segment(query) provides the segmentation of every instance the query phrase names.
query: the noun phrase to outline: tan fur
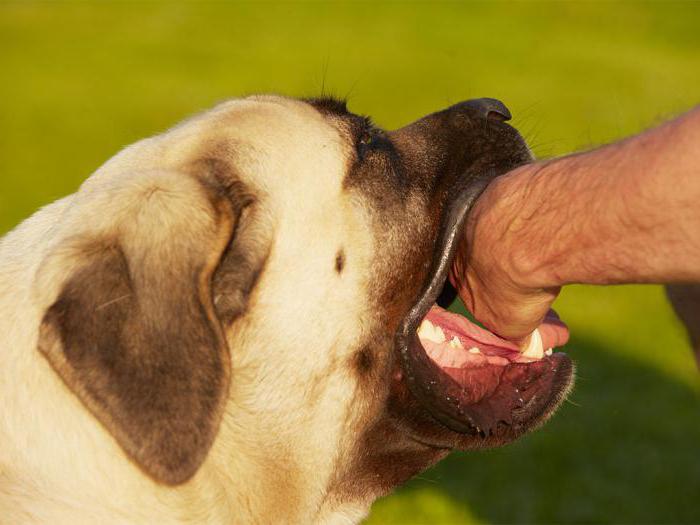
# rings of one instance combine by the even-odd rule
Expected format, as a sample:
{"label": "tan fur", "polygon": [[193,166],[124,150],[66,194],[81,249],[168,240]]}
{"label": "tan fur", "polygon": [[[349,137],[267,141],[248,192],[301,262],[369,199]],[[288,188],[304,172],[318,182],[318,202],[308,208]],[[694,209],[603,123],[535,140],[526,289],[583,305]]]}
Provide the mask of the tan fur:
{"label": "tan fur", "polygon": [[[332,99],[301,101],[272,96],[255,96],[222,104],[163,133],[129,146],[98,169],[75,194],[43,208],[0,241],[0,524],[195,524],[356,523],[366,515],[373,501],[455,450],[507,444],[549,418],[572,383],[572,364],[565,356],[549,357],[522,400],[511,395],[530,375],[503,381],[497,391],[505,424],[482,430],[470,423],[469,411],[484,417],[494,415],[491,403],[444,405],[456,384],[434,365],[414,369],[402,330],[438,285],[451,231],[457,231],[483,176],[494,177],[532,159],[518,131],[489,115],[507,109],[494,99],[468,100],[391,132],[380,131]],[[421,384],[435,386],[429,399],[416,386],[431,377],[442,378]],[[454,414],[441,424],[435,403]]]}
{"label": "tan fur", "polygon": [[[363,339],[369,336],[372,319],[366,286],[374,248],[367,211],[341,187],[347,170],[347,145],[342,132],[306,103],[275,97],[255,97],[223,104],[162,134],[127,147],[94,173],[76,193],[44,208],[0,240],[0,397],[0,523],[161,523],[208,523],[355,522],[367,512],[366,505],[332,505],[327,491],[337,464],[352,443],[347,439],[369,402],[347,365]],[[236,176],[256,194],[254,234],[248,242],[269,246],[265,265],[245,312],[226,328],[231,365],[231,384],[218,434],[202,466],[190,480],[176,487],[156,483],[130,461],[113,437],[70,390],[37,349],[38,329],[45,313],[82,260],[81,241],[114,232],[115,225],[139,230],[127,236],[131,243],[157,244],[164,229],[197,229],[197,221],[207,216],[196,184],[189,178],[175,175],[191,169],[193,163],[214,155],[235,166]],[[164,207],[161,220],[181,220],[146,228],[133,218],[154,198]],[[342,276],[335,271],[336,252],[350,246]],[[157,222],[159,217],[150,215],[142,220]]]}

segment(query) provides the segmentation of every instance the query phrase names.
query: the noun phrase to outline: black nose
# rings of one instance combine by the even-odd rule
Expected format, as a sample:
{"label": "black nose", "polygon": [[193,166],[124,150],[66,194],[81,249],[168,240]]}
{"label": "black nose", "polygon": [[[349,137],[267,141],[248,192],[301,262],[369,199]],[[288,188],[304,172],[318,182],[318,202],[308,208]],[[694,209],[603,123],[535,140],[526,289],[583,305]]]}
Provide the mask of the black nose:
{"label": "black nose", "polygon": [[462,102],[453,107],[456,109],[467,110],[471,113],[483,118],[501,121],[509,121],[512,117],[510,112],[503,102],[492,98],[480,98]]}

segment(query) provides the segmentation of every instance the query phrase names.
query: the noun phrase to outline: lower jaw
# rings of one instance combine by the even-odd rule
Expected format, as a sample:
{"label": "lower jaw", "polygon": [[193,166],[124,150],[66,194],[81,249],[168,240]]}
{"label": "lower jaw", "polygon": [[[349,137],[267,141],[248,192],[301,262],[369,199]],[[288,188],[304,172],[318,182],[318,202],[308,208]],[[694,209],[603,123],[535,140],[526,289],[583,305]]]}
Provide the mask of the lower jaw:
{"label": "lower jaw", "polygon": [[526,364],[516,363],[500,367],[491,366],[475,373],[483,373],[487,379],[469,383],[469,389],[461,385],[468,380],[465,376],[453,377],[447,370],[446,375],[452,385],[444,388],[439,403],[435,398],[424,405],[432,416],[450,430],[462,434],[483,439],[501,439],[508,442],[545,422],[569,391],[573,382],[573,364],[566,354],[558,353],[534,363]]}
{"label": "lower jaw", "polygon": [[[412,390],[436,419],[453,431],[474,436],[479,435],[484,438],[500,435],[516,436],[533,426],[556,406],[571,382],[571,362],[565,354],[557,353],[535,358],[523,356],[513,344],[502,340],[480,328],[473,328],[469,322],[459,320],[460,316],[434,308],[425,317],[429,319],[442,316],[444,343],[436,343],[414,336],[410,344],[411,369],[418,372],[414,377],[409,377],[409,381],[413,381]],[[447,344],[452,337],[458,337],[460,345],[468,348],[451,348]],[[468,345],[475,345],[470,353]]]}

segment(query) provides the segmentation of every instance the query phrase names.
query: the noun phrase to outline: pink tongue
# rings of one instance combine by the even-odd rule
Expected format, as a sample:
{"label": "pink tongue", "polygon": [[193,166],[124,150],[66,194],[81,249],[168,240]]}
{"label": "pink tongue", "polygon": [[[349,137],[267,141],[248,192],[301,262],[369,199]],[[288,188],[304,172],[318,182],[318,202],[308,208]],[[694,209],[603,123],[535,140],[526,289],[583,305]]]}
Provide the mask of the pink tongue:
{"label": "pink tongue", "polygon": [[538,327],[543,341],[543,347],[546,349],[559,347],[565,345],[569,339],[569,330],[565,323],[561,321],[556,313],[550,309],[542,324]]}
{"label": "pink tongue", "polygon": [[[434,304],[426,316],[431,323],[475,341],[482,344],[517,351],[521,350],[515,343],[501,338],[489,331],[473,323],[465,317],[448,311]],[[538,327],[542,340],[545,349],[558,347],[564,345],[568,341],[569,333],[567,327],[558,317],[554,311],[550,310],[543,323]]]}

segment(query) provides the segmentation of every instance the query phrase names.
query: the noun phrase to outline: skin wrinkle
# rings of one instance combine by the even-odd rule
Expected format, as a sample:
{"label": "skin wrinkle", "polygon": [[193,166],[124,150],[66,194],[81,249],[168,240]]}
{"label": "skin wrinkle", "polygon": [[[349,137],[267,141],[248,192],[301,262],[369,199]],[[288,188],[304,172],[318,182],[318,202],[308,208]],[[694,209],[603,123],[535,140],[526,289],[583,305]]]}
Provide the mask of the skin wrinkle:
{"label": "skin wrinkle", "polygon": [[[588,252],[588,257],[579,261],[582,269],[579,273],[600,275],[601,284],[610,284],[620,281],[632,273],[645,274],[651,272],[650,262],[654,260],[655,256],[651,243],[625,242],[626,238],[648,237],[660,224],[654,213],[653,197],[647,194],[646,185],[637,181],[617,180],[615,176],[608,178],[596,177],[585,191],[588,202],[577,211],[583,217],[592,217],[592,226],[582,221],[575,233],[581,238],[580,249]],[[617,146],[607,148],[609,163],[608,170],[616,171],[630,161],[625,150]],[[587,166],[579,161],[569,168],[570,173],[582,169],[594,170],[601,169],[600,161]],[[555,246],[566,246],[568,231],[562,230],[555,241]],[[608,194],[612,192],[620,197],[613,205],[597,196]],[[579,186],[585,183],[587,178],[570,176]],[[618,246],[618,253],[605,248],[609,246]],[[562,261],[553,253],[552,261]],[[574,186],[571,191],[581,191],[581,188]],[[567,281],[573,277],[560,276]],[[590,214],[585,208],[595,211]],[[672,237],[667,240],[674,242]]]}
{"label": "skin wrinkle", "polygon": [[[559,165],[554,163],[546,165],[533,176],[526,186],[535,188],[528,193],[540,195],[547,194],[551,187],[559,187],[558,195],[581,195],[571,205],[558,210],[567,220],[562,220],[561,216],[540,214],[527,217],[528,222],[535,220],[543,225],[542,231],[530,233],[540,246],[545,246],[545,239],[549,239],[548,245],[552,250],[547,261],[538,258],[536,253],[527,251],[536,266],[520,272],[521,275],[536,277],[552,264],[556,266],[571,262],[570,251],[568,244],[570,238],[575,238],[580,251],[586,251],[589,256],[578,261],[582,272],[593,274],[600,272],[602,266],[609,271],[614,268],[616,274],[624,274],[631,270],[618,259],[631,259],[631,254],[624,252],[622,258],[613,258],[606,249],[594,257],[602,235],[606,235],[605,242],[611,245],[620,244],[624,236],[633,228],[646,233],[654,229],[655,225],[648,225],[636,219],[635,214],[642,217],[647,214],[632,213],[631,207],[638,206],[639,197],[631,193],[636,191],[636,187],[616,189],[612,177],[607,179],[600,177],[588,182],[584,177],[575,177],[570,174],[581,168],[580,158],[575,156],[565,173]],[[606,203],[597,196],[615,191],[619,196],[617,208],[606,207]],[[542,283],[542,287],[555,286],[555,282],[565,277]],[[611,222],[615,225],[614,229],[603,225]],[[554,178],[560,178],[563,182],[557,185]],[[615,164],[620,165],[625,159],[618,159]],[[591,169],[591,164],[586,164],[587,169]],[[574,220],[578,217],[584,219]]]}
{"label": "skin wrinkle", "polygon": [[[552,199],[546,199],[550,213],[537,217],[532,217],[533,220],[540,219],[547,228],[543,233],[543,237],[548,238],[551,245],[557,246],[557,238],[561,234],[561,230],[556,227],[557,222],[561,222],[565,224],[575,224],[572,219],[582,211],[570,206],[557,211]],[[536,174],[533,178],[533,186],[537,186],[531,192],[537,194],[543,187],[547,186],[549,175],[546,168],[548,166],[543,166]],[[565,260],[567,256],[567,252],[561,251],[552,255],[552,257],[558,260]],[[576,187],[577,181],[569,179],[568,183],[574,186],[570,191],[585,191],[585,189]],[[540,263],[537,267],[529,270],[530,274],[535,274],[543,269]],[[581,231],[578,231],[574,234],[579,238],[579,242],[584,243],[585,241],[581,236]],[[535,242],[542,247],[543,243],[543,239],[539,238],[535,238]],[[586,208],[590,207],[592,203],[587,203]],[[563,217],[557,217],[558,212]],[[531,231],[529,235],[534,235]]]}
{"label": "skin wrinkle", "polygon": [[[505,198],[503,204],[508,209],[512,211],[506,215],[511,218],[502,226],[497,223],[493,225],[486,221],[485,230],[500,232],[495,234],[494,246],[499,247],[508,245],[507,239],[509,235],[521,236],[526,224],[527,217],[534,217],[537,212],[538,203],[534,202],[529,196],[532,191],[533,180],[519,189],[519,193],[524,193],[524,195],[514,194]],[[481,281],[476,273],[467,273],[466,281],[459,281],[454,277],[455,273],[453,268],[452,279],[453,284],[457,284],[468,291],[470,310],[477,318],[499,316],[508,317],[508,313],[502,314],[491,309],[487,305],[477,304],[474,299],[476,290],[486,287],[487,283]],[[455,264],[457,269],[456,275],[463,275],[464,271],[459,265],[464,260],[471,260],[474,247],[474,242],[466,247],[468,254],[467,258],[457,257]],[[519,207],[531,206],[531,210],[525,213],[525,219],[519,220],[518,215],[514,212]],[[496,253],[495,257],[507,257],[513,260],[512,264],[516,264],[518,253],[513,252],[509,253]],[[471,217],[468,227],[473,230],[479,222]],[[503,302],[507,302],[508,290],[505,286],[501,292],[504,296]],[[503,279],[508,281],[511,277],[504,274]],[[523,239],[522,244],[528,244],[529,240]],[[511,286],[516,287],[515,281],[511,281]],[[499,183],[497,179],[493,184]]]}
{"label": "skin wrinkle", "polygon": [[[588,208],[595,211],[591,215],[594,222],[592,228],[583,222],[579,228],[580,234],[587,243],[581,247],[593,253],[596,249],[597,237],[587,232],[598,231],[602,235],[607,235],[609,244],[620,244],[621,237],[634,228],[643,228],[642,224],[637,222],[631,213],[637,199],[632,198],[630,190],[635,192],[635,188],[621,188],[619,192],[619,210],[607,207],[604,201],[596,197],[610,191],[615,191],[612,185],[614,177],[606,179],[601,177],[589,182],[589,187],[585,189],[589,204],[583,209],[577,211],[584,214]],[[609,251],[600,254],[606,268],[614,268],[617,273],[624,273],[628,270],[611,257]],[[594,273],[600,271],[595,265],[595,258],[591,258],[582,262],[586,272]],[[624,157],[624,153],[613,146],[611,150],[616,157]],[[579,158],[575,168],[580,169],[586,165]],[[615,224],[615,228],[605,228],[606,220]],[[625,158],[620,158],[614,163],[618,166],[625,162]],[[581,185],[585,184],[586,180],[573,177]],[[594,162],[594,168],[600,169],[600,162]],[[566,240],[561,238],[562,243]]]}

